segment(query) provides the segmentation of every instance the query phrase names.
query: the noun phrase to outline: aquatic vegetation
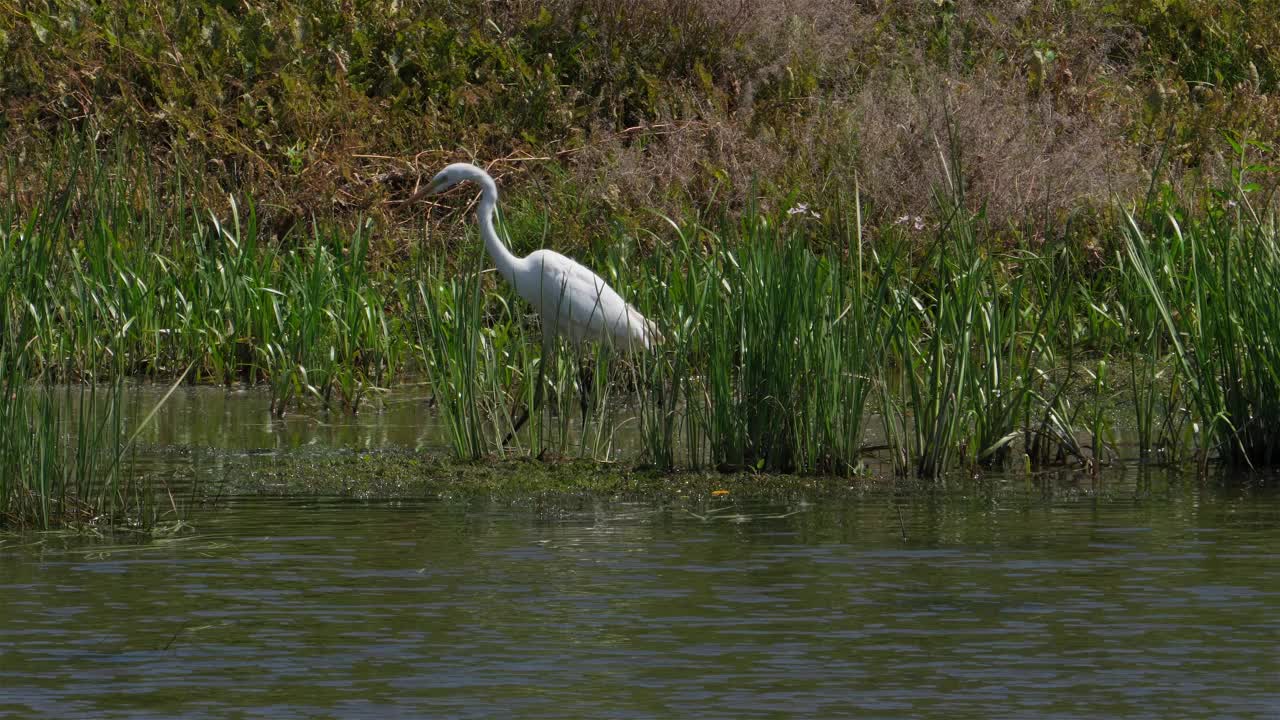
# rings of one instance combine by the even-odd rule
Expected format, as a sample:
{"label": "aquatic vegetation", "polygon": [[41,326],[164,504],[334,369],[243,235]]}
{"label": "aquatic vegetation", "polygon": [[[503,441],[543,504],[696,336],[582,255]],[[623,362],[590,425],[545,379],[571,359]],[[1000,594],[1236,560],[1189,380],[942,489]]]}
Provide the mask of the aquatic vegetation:
{"label": "aquatic vegetation", "polygon": [[[69,175],[51,177],[35,213],[0,198],[6,323],[18,397],[36,398],[16,380],[101,383],[100,396],[126,376],[265,386],[277,416],[299,407],[358,413],[377,391],[410,371],[425,372],[455,455],[472,460],[500,453],[620,459],[613,439],[620,426],[635,422],[644,441],[635,459],[663,470],[705,467],[850,476],[864,471],[870,452],[902,474],[933,480],[951,471],[1066,465],[1094,467],[1115,459],[1118,418],[1134,418],[1137,455],[1146,462],[1176,462],[1198,441],[1202,455],[1235,464],[1274,464],[1274,285],[1277,267],[1271,200],[1242,189],[1199,214],[1157,192],[1147,210],[1106,231],[1124,254],[1080,257],[1069,228],[1029,221],[1023,235],[1040,241],[1009,245],[993,233],[990,217],[964,200],[962,175],[935,198],[942,222],[891,222],[870,231],[858,185],[849,198],[834,192],[820,211],[794,197],[733,212],[666,217],[663,231],[616,225],[589,263],[660,331],[664,340],[645,354],[546,342],[539,315],[491,271],[474,237],[469,252],[444,257],[429,238],[399,263],[379,262],[370,251],[382,239],[372,222],[347,233],[321,220],[283,238],[266,238],[254,202],[231,200],[224,216],[193,204],[177,216],[160,209],[153,196],[171,189],[128,182],[116,162],[87,144],[68,157]],[[529,244],[546,211],[518,203],[511,211],[512,244]]]}
{"label": "aquatic vegetation", "polygon": [[856,221],[846,228],[845,245],[828,247],[825,256],[815,255],[802,240],[809,229],[804,223],[787,227],[775,218],[747,218],[739,230],[745,237],[728,244],[740,249],[723,252],[712,264],[720,276],[710,278],[711,292],[703,309],[705,321],[696,331],[703,344],[694,357],[706,357],[701,392],[711,463],[720,466],[847,473],[859,468],[867,403],[878,377],[892,317],[887,311],[891,267],[880,267],[880,258],[864,248]]}
{"label": "aquatic vegetation", "polygon": [[507,364],[500,361],[496,341],[505,338],[512,326],[509,320],[495,328],[487,326],[479,273],[466,273],[463,277],[441,282],[419,279],[413,286],[413,314],[423,368],[426,372],[455,454],[462,458],[478,459],[491,450],[500,449],[500,440],[510,428],[510,421],[503,425],[506,391],[499,381]]}
{"label": "aquatic vegetation", "polygon": [[[1127,218],[1125,238],[1135,282],[1148,292],[1148,297],[1169,338],[1180,371],[1182,391],[1186,393],[1208,450],[1231,466],[1268,466],[1280,463],[1280,303],[1280,257],[1275,210],[1269,199],[1239,177],[1237,186],[1214,211],[1203,217],[1181,218],[1174,208],[1164,208],[1145,223],[1131,213]],[[1235,147],[1243,154],[1243,143]]]}
{"label": "aquatic vegetation", "polygon": [[[231,201],[224,220],[195,205],[180,213],[160,213],[157,194],[183,191],[182,185],[138,188],[121,179],[117,165],[89,145],[68,149],[71,175],[62,182],[51,176],[46,200],[21,219],[13,202],[5,204],[7,236],[0,249],[18,284],[9,301],[50,308],[34,318],[28,351],[38,367],[62,379],[77,379],[90,373],[104,347],[110,346],[123,373],[168,378],[191,366],[193,382],[271,384],[277,416],[303,396],[333,408],[357,412],[363,399],[385,383],[388,372],[399,368],[407,341],[384,312],[399,292],[394,278],[373,276],[368,260],[370,226],[362,225],[346,236],[313,224],[310,241],[289,247],[264,241],[254,205]],[[32,248],[49,246],[61,250],[32,258]]]}
{"label": "aquatic vegetation", "polygon": [[[93,301],[100,289],[81,273],[55,277],[57,258],[69,253],[55,186],[51,186],[46,212],[38,213],[23,225],[0,227],[0,525],[43,528],[67,524],[106,526],[150,526],[174,507],[162,508],[151,481],[132,472],[128,456],[137,431],[154,417],[155,409],[139,419],[138,408],[127,408],[124,384],[127,375],[122,340],[133,320],[110,315],[109,307]],[[80,312],[51,348],[40,335],[68,322],[64,307],[45,290],[65,284],[66,298],[78,298]],[[73,375],[85,378],[82,382],[56,384],[57,378]],[[51,365],[49,352],[63,351],[58,365]]]}
{"label": "aquatic vegetation", "polygon": [[123,398],[120,383],[59,387],[46,383],[33,383],[8,362],[0,364],[5,376],[0,386],[7,398],[0,415],[0,525],[44,528],[69,523],[117,524],[142,521],[147,506],[153,505],[142,482],[131,482],[122,461],[124,433],[121,422]]}
{"label": "aquatic vegetation", "polygon": [[[878,383],[891,323],[892,258],[884,259],[864,243],[857,196],[840,225],[819,226],[813,217],[751,214],[713,230],[697,222],[670,223],[677,241],[650,261],[640,283],[642,295],[665,339],[658,351],[639,360],[637,400],[648,460],[661,469],[676,467],[682,454],[686,466],[851,474],[861,467],[868,403]],[[700,245],[721,249],[707,256],[693,249]]]}

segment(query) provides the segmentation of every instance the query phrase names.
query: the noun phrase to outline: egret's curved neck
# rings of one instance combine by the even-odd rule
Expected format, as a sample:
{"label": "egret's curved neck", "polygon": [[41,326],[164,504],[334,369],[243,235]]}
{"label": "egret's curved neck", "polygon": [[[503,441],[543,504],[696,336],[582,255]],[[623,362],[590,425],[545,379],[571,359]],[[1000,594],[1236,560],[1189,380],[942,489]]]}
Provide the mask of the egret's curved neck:
{"label": "egret's curved neck", "polygon": [[480,230],[486,249],[499,271],[509,282],[513,281],[513,276],[519,264],[519,260],[500,239],[494,227],[494,218],[498,195],[496,184],[488,174],[482,172],[474,180],[481,186],[482,192],[477,211]]}

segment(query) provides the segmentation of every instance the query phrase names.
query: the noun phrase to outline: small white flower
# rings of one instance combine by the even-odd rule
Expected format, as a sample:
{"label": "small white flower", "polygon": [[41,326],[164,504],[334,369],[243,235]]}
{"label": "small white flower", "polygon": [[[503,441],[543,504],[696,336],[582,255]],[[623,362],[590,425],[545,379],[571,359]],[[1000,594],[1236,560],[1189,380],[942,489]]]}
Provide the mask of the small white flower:
{"label": "small white flower", "polygon": [[787,212],[788,216],[803,215],[817,219],[821,217],[819,213],[810,209],[807,203],[798,203],[797,205],[789,209]]}

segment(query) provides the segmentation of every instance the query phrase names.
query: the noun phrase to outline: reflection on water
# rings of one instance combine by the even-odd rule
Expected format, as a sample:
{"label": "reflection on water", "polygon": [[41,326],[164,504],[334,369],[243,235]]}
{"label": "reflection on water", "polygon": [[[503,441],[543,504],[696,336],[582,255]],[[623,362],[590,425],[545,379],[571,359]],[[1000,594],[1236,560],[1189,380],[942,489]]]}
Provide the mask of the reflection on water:
{"label": "reflection on water", "polygon": [[[289,412],[279,420],[270,414],[270,395],[262,389],[228,389],[206,386],[184,386],[171,395],[139,437],[139,442],[152,448],[179,447],[243,450],[293,450],[309,446],[354,449],[377,449],[389,447],[445,448],[446,441],[429,405],[430,393],[424,386],[401,384],[394,393],[364,404],[360,415],[351,415],[340,411],[328,412],[309,405]],[[169,387],[159,385],[144,385],[131,387],[130,400],[139,419],[161,401]]]}
{"label": "reflection on water", "polygon": [[1129,492],[1064,500],[977,491],[901,496],[873,491],[837,500],[767,504],[708,499],[685,506],[603,503],[549,514],[478,504],[241,499],[193,518],[199,534],[173,541],[117,546],[24,535],[0,545],[0,716],[57,718],[718,717],[1268,717],[1280,706],[1280,497],[1258,490],[1220,490],[1176,480],[1134,484]]}
{"label": "reflection on water", "polygon": [[[402,449],[447,451],[450,447],[446,429],[432,405],[429,387],[414,383],[399,383],[395,390],[363,403],[360,414],[323,410],[313,402],[291,410],[282,418],[274,418],[270,411],[270,395],[263,389],[229,389],[207,386],[186,386],[174,391],[139,436],[138,441],[147,450],[228,450],[259,453],[281,452],[324,453],[335,451]],[[634,455],[639,445],[639,426],[625,408],[617,408],[610,418],[609,443],[588,444],[585,455],[604,457],[606,451],[613,460],[623,454]],[[130,417],[125,424],[140,421],[163,399],[169,387],[161,385],[134,385],[129,389]],[[582,454],[579,419],[575,410],[571,421],[562,424],[547,412],[545,429],[548,445],[559,448],[560,431],[566,433],[565,454]],[[590,443],[597,442],[593,428]]]}

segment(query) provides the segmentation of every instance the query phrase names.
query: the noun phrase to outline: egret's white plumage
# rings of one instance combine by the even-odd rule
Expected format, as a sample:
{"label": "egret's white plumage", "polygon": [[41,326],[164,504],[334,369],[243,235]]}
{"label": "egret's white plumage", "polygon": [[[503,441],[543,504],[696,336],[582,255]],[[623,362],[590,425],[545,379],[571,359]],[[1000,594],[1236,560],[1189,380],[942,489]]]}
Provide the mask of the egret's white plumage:
{"label": "egret's white plumage", "polygon": [[425,192],[429,194],[438,193],[460,182],[469,180],[481,186],[481,196],[477,211],[480,232],[488,252],[500,273],[535,310],[542,317],[545,341],[558,333],[576,343],[586,340],[600,341],[625,350],[649,349],[658,338],[652,323],[630,305],[600,277],[584,265],[551,250],[540,249],[522,258],[513,254],[496,234],[493,221],[498,195],[496,184],[491,176],[481,168],[467,163],[456,163],[447,166],[434,177]]}

